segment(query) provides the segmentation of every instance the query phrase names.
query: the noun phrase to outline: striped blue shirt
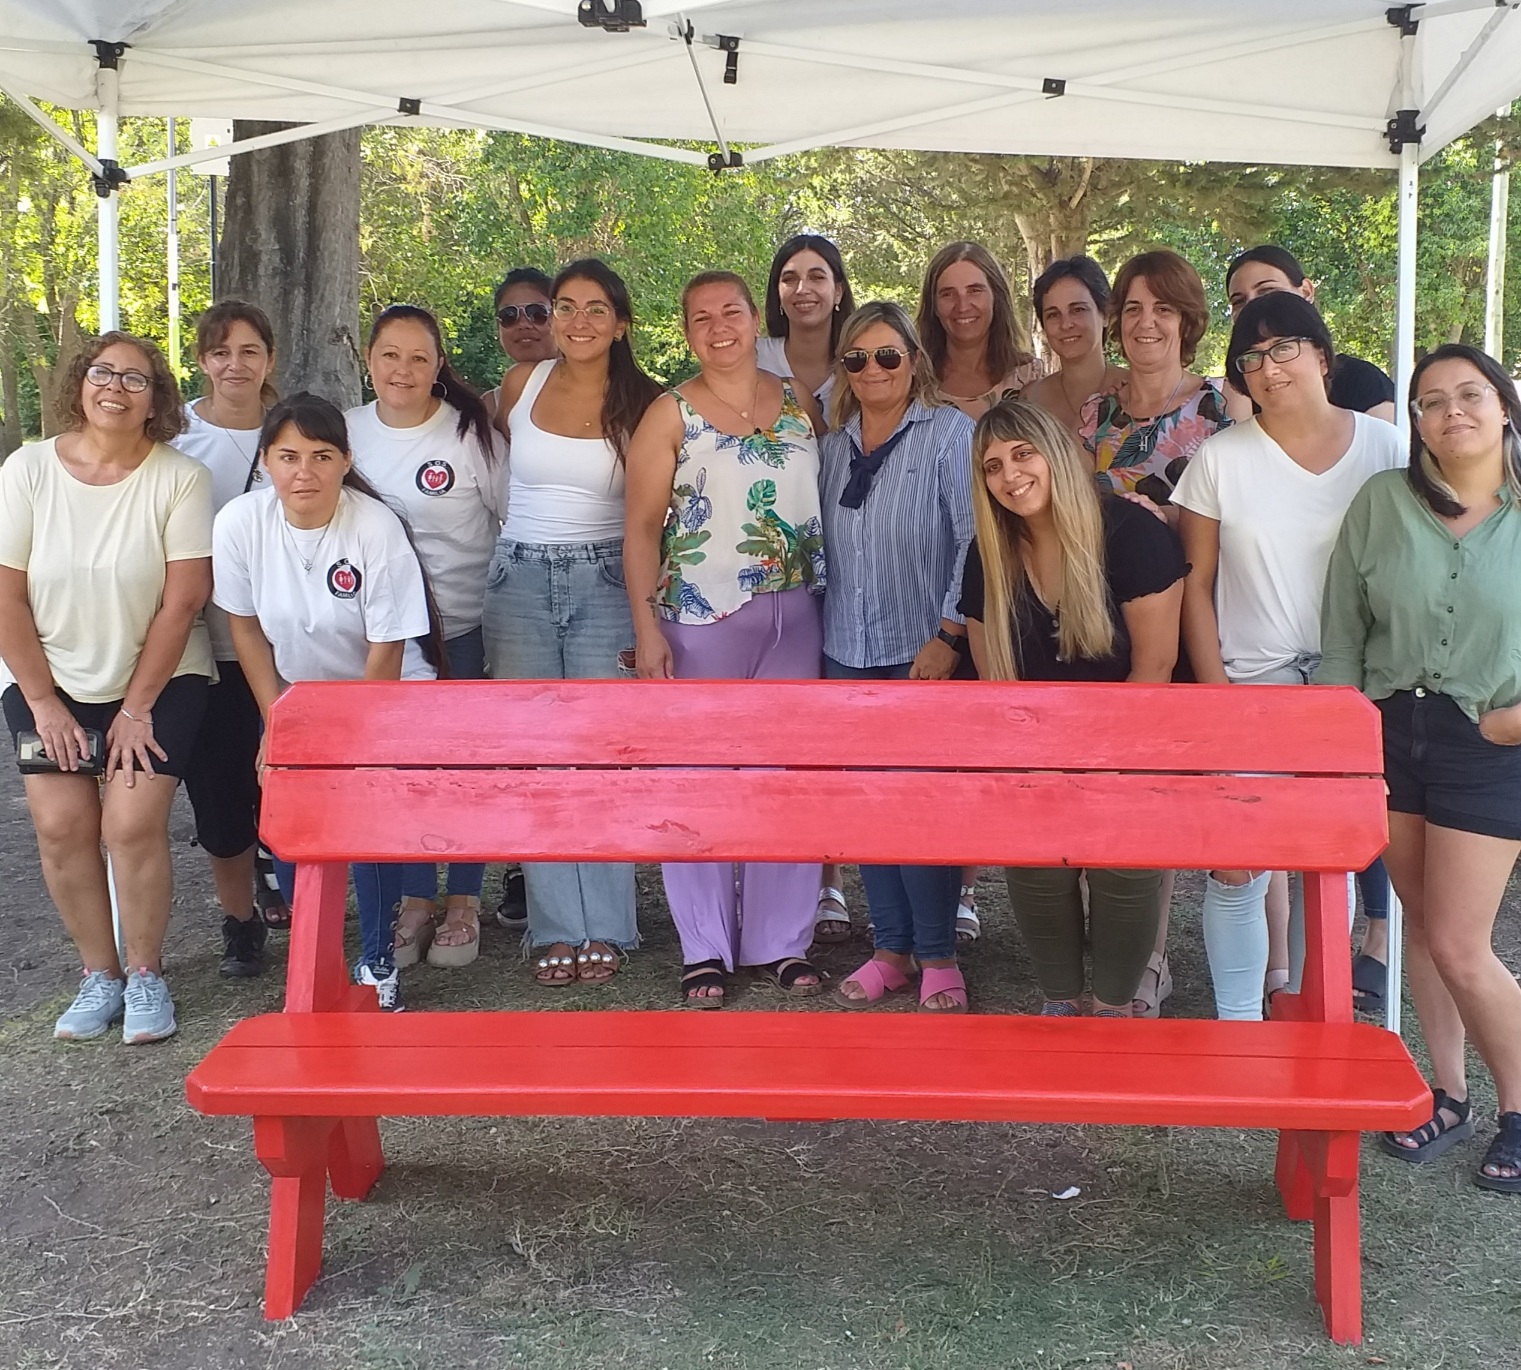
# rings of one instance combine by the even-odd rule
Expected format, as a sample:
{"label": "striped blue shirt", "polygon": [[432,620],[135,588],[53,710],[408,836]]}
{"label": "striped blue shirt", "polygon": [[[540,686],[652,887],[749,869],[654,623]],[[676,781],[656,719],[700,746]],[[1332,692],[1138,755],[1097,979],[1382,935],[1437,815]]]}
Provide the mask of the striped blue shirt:
{"label": "striped blue shirt", "polygon": [[829,576],[824,603],[824,650],[836,663],[855,668],[897,665],[912,661],[945,619],[962,622],[957,606],[963,559],[974,532],[970,498],[972,420],[953,406],[931,407],[915,401],[894,431],[911,428],[887,457],[860,509],[843,508],[839,501],[849,478],[851,457],[862,449],[860,415],[820,438],[822,519]]}

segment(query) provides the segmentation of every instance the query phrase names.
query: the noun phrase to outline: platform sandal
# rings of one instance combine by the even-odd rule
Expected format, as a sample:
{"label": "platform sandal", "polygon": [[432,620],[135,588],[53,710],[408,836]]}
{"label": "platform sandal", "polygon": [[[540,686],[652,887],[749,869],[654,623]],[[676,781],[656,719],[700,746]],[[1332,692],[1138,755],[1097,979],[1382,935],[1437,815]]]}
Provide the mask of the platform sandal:
{"label": "platform sandal", "polygon": [[[480,899],[476,897],[464,897],[464,902],[446,908],[443,920],[434,933],[431,945],[426,954],[427,964],[443,968],[462,968],[477,960],[480,948]],[[440,939],[446,934],[461,933],[469,934],[464,940],[445,944]]]}
{"label": "platform sandal", "polygon": [[[1474,1178],[1477,1185],[1493,1192],[1521,1194],[1521,1112],[1510,1111],[1499,1116],[1499,1130],[1490,1145]],[[1515,1175],[1505,1176],[1485,1174],[1485,1167],[1505,1168],[1517,1171]]]}
{"label": "platform sandal", "polygon": [[436,927],[437,912],[435,901],[407,895],[402,900],[395,928],[392,961],[397,968],[406,968],[417,964],[429,950]]}
{"label": "platform sandal", "polygon": [[972,943],[980,937],[981,931],[980,919],[976,899],[976,885],[960,885],[955,924],[956,941],[960,943]]}
{"label": "platform sandal", "polygon": [[[724,1003],[726,984],[726,970],[723,960],[712,958],[701,962],[684,965],[679,990],[684,1007],[700,1010],[721,1009]],[[694,993],[699,990],[709,991],[702,994]]]}
{"label": "platform sandal", "polygon": [[[1380,1135],[1379,1144],[1386,1153],[1411,1164],[1425,1164],[1437,1159],[1453,1146],[1473,1136],[1470,1100],[1456,1101],[1439,1088],[1432,1091],[1433,1105],[1432,1117],[1418,1128],[1407,1133],[1385,1132]],[[1411,1148],[1400,1144],[1400,1136],[1408,1136],[1418,1144]],[[1449,1124],[1441,1117],[1444,1109],[1454,1115],[1455,1121]]]}
{"label": "platform sandal", "polygon": [[1132,1001],[1132,1017],[1158,1018],[1162,1005],[1173,993],[1173,981],[1165,952],[1152,954],[1143,972],[1140,984]]}

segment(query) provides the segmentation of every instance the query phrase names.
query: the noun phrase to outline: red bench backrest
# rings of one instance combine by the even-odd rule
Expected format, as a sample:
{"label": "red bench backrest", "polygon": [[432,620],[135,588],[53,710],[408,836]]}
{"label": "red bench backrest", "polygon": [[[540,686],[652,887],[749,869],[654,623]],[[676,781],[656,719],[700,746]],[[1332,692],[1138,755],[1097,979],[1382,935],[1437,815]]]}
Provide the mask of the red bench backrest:
{"label": "red bench backrest", "polygon": [[263,829],[267,844],[288,860],[832,860],[949,864],[1345,870],[1365,867],[1387,842],[1377,711],[1355,691],[1327,688],[965,683],[571,681],[299,684],[272,710]]}

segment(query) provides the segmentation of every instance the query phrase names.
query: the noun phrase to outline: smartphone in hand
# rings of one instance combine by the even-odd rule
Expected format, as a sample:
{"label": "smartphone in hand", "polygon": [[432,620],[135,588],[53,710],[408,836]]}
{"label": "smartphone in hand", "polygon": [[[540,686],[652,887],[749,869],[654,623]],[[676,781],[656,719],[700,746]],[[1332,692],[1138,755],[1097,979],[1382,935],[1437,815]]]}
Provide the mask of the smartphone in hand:
{"label": "smartphone in hand", "polygon": [[[46,754],[40,735],[34,731],[22,731],[17,738],[18,769],[24,774],[62,773],[62,768]],[[73,774],[88,776],[100,776],[104,772],[106,749],[104,733],[94,729],[85,729],[88,749]]]}

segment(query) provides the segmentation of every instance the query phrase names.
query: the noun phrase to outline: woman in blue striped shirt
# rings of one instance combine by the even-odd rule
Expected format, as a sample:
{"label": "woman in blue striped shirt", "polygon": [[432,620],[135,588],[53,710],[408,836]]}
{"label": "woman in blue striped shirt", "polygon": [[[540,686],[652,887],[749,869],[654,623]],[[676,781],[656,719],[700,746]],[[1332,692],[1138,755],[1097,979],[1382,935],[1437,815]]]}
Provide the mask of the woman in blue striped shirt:
{"label": "woman in blue striped shirt", "polygon": [[[830,430],[820,441],[822,518],[831,576],[824,607],[824,665],[826,678],[864,680],[947,679],[956,673],[965,655],[965,625],[956,608],[962,565],[972,534],[970,483],[971,419],[940,397],[916,330],[904,310],[890,302],[872,302],[855,311],[841,330]],[[963,1011],[968,998],[955,955],[960,870],[953,867],[863,866],[861,872],[874,927],[875,956],[841,984],[841,998],[862,1007],[908,985],[912,961],[920,962],[920,1007],[932,1011]]]}

